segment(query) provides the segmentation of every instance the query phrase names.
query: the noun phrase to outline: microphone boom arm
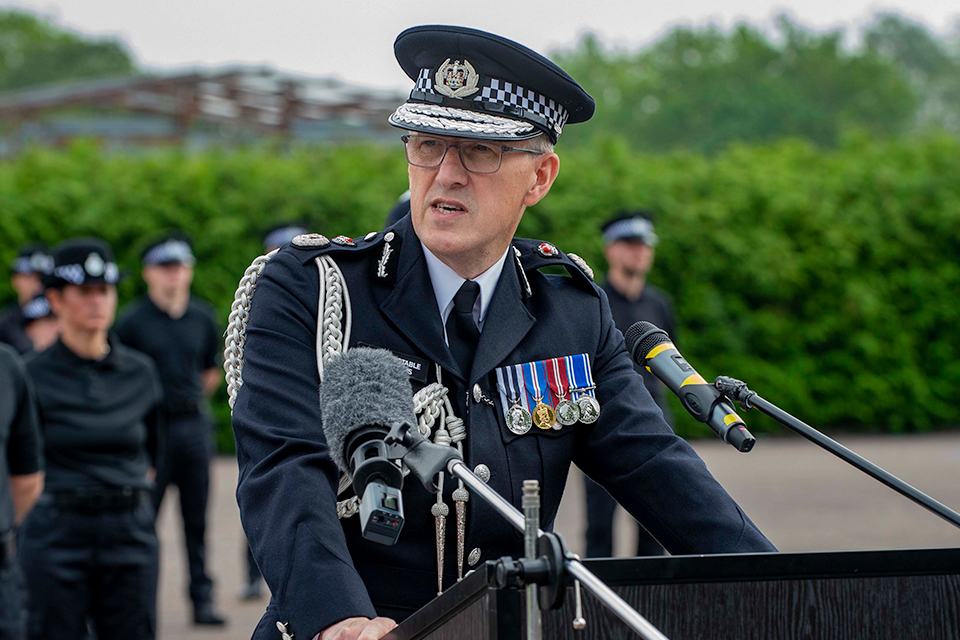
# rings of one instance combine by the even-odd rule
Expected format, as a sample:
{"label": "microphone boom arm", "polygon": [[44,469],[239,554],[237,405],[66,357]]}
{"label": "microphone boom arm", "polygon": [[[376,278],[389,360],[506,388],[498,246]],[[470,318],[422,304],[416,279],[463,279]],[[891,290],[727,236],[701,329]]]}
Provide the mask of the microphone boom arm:
{"label": "microphone boom arm", "polygon": [[909,499],[954,525],[960,529],[960,514],[944,505],[830,438],[819,431],[760,397],[756,392],[751,391],[745,383],[739,380],[725,376],[720,376],[715,381],[716,388],[725,395],[738,402],[748,411],[755,408],[807,439]]}

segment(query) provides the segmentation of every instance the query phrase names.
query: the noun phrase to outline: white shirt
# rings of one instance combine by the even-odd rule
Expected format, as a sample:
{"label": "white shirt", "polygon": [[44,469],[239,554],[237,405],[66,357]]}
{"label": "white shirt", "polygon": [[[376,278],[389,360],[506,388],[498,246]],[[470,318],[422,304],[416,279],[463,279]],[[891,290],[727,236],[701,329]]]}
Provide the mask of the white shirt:
{"label": "white shirt", "polygon": [[[437,257],[421,242],[441,318],[441,323],[444,327],[444,339],[448,342],[446,334],[446,321],[454,306],[453,299],[459,289],[466,280],[445,264]],[[473,280],[480,286],[480,293],[474,306],[473,316],[479,330],[482,332],[485,316],[511,247],[508,247],[502,257],[493,265]]]}

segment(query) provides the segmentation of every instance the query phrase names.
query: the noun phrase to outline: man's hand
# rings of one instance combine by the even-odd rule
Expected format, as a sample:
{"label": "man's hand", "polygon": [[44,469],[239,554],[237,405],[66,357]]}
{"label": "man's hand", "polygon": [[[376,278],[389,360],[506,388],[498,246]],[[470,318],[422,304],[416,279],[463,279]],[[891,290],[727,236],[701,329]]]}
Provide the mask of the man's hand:
{"label": "man's hand", "polygon": [[320,633],[319,640],[378,640],[397,626],[396,622],[390,618],[380,617],[373,619],[362,617],[355,617],[343,620],[329,627]]}

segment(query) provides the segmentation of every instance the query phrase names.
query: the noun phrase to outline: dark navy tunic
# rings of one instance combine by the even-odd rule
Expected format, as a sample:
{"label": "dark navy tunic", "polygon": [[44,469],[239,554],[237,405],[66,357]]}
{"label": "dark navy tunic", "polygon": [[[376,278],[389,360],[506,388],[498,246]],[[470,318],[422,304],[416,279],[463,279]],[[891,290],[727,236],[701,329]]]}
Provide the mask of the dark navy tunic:
{"label": "dark navy tunic", "polygon": [[25,320],[22,309],[18,304],[14,303],[5,308],[0,315],[0,342],[11,345],[21,355],[28,353],[33,349],[33,344],[29,337],[25,331]]}
{"label": "dark navy tunic", "polygon": [[[245,362],[233,417],[240,471],[237,493],[244,528],[273,597],[254,637],[276,639],[278,621],[288,623],[287,632],[306,639],[343,618],[384,613],[402,618],[437,595],[434,518],[429,513],[435,497],[411,480],[403,488],[406,522],[398,543],[390,548],[361,539],[357,517],[338,521],[335,508],[338,473],[323,438],[319,408],[316,336],[319,281],[315,257],[328,253],[343,271],[352,304],[353,323],[349,346],[365,344],[439,364],[457,411],[466,423],[465,460],[471,468],[482,463],[491,469],[489,485],[520,508],[522,480],[538,479],[542,488],[542,527],[549,529],[557,513],[571,462],[601,484],[674,554],[748,552],[776,550],[713,478],[694,451],[667,426],[626,352],[622,334],[614,327],[606,295],[564,253],[548,258],[537,253],[538,241],[514,239],[520,264],[510,255],[492,299],[471,371],[460,372],[447,346],[423,252],[408,217],[396,224],[385,278],[377,274],[385,252],[383,232],[352,247],[299,248],[288,244],[272,257],[258,280],[246,333]],[[507,430],[496,384],[496,367],[585,353],[589,355],[602,413],[598,423],[516,435]],[[468,504],[466,551],[479,548],[482,561],[523,553],[522,536],[474,495]],[[456,522],[449,493],[457,483],[447,480],[445,502],[452,507],[447,522],[445,587],[456,580]],[[540,267],[565,266],[570,276],[542,274]],[[495,406],[471,399],[474,383]],[[412,392],[424,385],[412,379]]]}
{"label": "dark navy tunic", "polygon": [[0,344],[0,535],[5,534],[12,529],[14,522],[14,509],[9,483],[9,476],[32,474],[42,469],[41,448],[34,393],[21,360],[10,346]]}

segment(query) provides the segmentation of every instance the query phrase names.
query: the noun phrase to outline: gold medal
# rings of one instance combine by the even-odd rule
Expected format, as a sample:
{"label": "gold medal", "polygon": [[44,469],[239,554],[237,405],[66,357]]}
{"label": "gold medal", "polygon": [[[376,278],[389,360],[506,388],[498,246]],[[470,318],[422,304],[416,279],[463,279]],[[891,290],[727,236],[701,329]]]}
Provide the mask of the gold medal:
{"label": "gold medal", "polygon": [[554,410],[548,405],[543,403],[541,398],[535,398],[537,404],[532,413],[533,423],[539,428],[543,430],[552,429],[556,423],[556,416]]}

